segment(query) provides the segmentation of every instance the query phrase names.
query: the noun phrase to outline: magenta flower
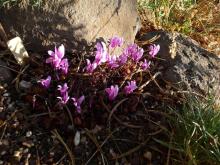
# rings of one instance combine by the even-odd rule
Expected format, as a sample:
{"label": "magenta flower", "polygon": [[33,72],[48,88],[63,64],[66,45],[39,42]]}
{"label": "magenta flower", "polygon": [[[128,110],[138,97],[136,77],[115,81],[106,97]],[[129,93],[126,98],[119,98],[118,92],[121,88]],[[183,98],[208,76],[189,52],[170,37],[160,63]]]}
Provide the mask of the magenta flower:
{"label": "magenta flower", "polygon": [[64,58],[66,59],[62,59],[62,61],[60,63],[59,69],[61,69],[61,71],[65,74],[69,73],[68,72],[69,63],[68,65],[68,59]]}
{"label": "magenta flower", "polygon": [[97,63],[93,62],[92,65],[89,59],[86,59],[87,63],[86,70],[88,73],[92,73],[97,67]]}
{"label": "magenta flower", "polygon": [[42,79],[39,81],[43,87],[48,88],[49,88],[51,80],[51,76],[49,76],[45,79]]}
{"label": "magenta flower", "polygon": [[117,62],[117,57],[114,55],[108,55],[107,60],[108,67],[110,67],[112,69],[119,67],[119,66]]}
{"label": "magenta flower", "polygon": [[120,47],[123,45],[123,38],[122,38],[115,36],[116,37],[112,37],[109,42],[111,43],[109,45],[111,48]]}
{"label": "magenta flower", "polygon": [[121,66],[122,65],[126,63],[128,58],[126,53],[121,54],[118,58],[118,62]]}
{"label": "magenta flower", "polygon": [[149,55],[153,58],[156,56],[160,49],[160,45],[158,45],[152,44],[154,45],[150,45],[149,50]]}
{"label": "magenta flower", "polygon": [[98,65],[102,63],[106,62],[107,58],[107,51],[106,44],[103,42],[100,43],[99,41],[96,45],[96,49],[97,49],[95,53],[96,54],[95,57],[95,63]]}
{"label": "magenta flower", "polygon": [[131,93],[137,88],[136,83],[136,81],[132,81],[127,83],[129,84],[126,86],[125,85],[124,91],[126,94],[130,94]]}
{"label": "magenta flower", "polygon": [[125,51],[126,55],[127,53],[129,57],[130,56],[133,61],[137,62],[142,58],[144,51],[143,49],[138,46],[136,45],[138,44],[132,44],[130,45],[129,45]]}
{"label": "magenta flower", "polygon": [[68,87],[67,83],[63,83],[65,84],[63,86],[59,85],[58,84],[58,89],[60,92],[61,96],[65,95],[66,91],[67,93]]}
{"label": "magenta flower", "polygon": [[86,99],[85,98],[83,94],[80,98],[73,98],[75,97],[71,98],[73,101],[74,106],[75,106],[78,113],[81,113],[81,106],[82,102]]}
{"label": "magenta flower", "polygon": [[113,86],[113,84],[110,88],[106,88],[105,90],[108,95],[109,100],[111,100],[111,101],[115,99],[118,94],[119,90],[118,85]]}
{"label": "magenta flower", "polygon": [[51,63],[54,67],[55,69],[59,68],[60,63],[63,57],[64,57],[65,51],[64,45],[62,45],[57,49],[55,46],[55,50],[54,52],[50,50],[49,49],[48,53],[50,56],[50,57],[46,59],[46,63]]}
{"label": "magenta flower", "polygon": [[68,102],[69,98],[68,92],[66,90],[66,92],[61,94],[61,97],[57,97],[60,101],[62,104],[66,104]]}
{"label": "magenta flower", "polygon": [[142,70],[146,70],[150,68],[150,62],[151,64],[150,60],[149,62],[145,59],[143,60],[145,61],[140,64]]}

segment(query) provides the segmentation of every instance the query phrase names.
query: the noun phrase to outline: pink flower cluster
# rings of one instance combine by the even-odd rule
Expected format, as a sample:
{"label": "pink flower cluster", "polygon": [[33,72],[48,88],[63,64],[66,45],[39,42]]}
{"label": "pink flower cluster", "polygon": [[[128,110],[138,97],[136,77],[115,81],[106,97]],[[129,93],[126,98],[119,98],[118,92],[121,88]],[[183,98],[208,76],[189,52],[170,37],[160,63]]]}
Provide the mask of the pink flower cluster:
{"label": "pink flower cluster", "polygon": [[[145,59],[143,60],[145,61],[139,61],[142,59],[144,52],[145,51],[136,44],[131,44],[126,47],[123,51],[121,55],[117,56],[108,52],[113,48],[120,47],[123,45],[123,39],[119,37],[115,36],[109,40],[109,42],[108,49],[104,42],[99,42],[96,44],[95,59],[92,63],[89,59],[86,59],[87,65],[85,68],[87,73],[91,73],[100,65],[104,63],[108,64],[107,65],[110,69],[114,69],[119,67],[123,65],[130,59],[136,63],[141,62],[139,63],[141,70],[145,70],[149,69],[150,65],[150,62]],[[160,46],[154,44],[149,47],[149,53],[150,57],[154,58],[159,51],[160,50]]]}
{"label": "pink flower cluster", "polygon": [[[113,86],[112,84],[111,87],[105,89],[106,92],[108,96],[109,100],[113,101],[117,96],[119,91],[119,89],[118,85]],[[133,81],[128,82],[128,85],[124,87],[124,90],[123,90],[126,95],[129,94],[133,93],[134,90],[137,89],[136,81],[135,80]]]}
{"label": "pink flower cluster", "polygon": [[[121,55],[118,56],[110,54],[108,50],[114,49],[117,47],[121,47],[123,44],[123,39],[119,37],[115,36],[109,40],[109,42],[108,49],[104,42],[97,43],[96,46],[95,59],[92,64],[91,61],[87,59],[87,63],[86,70],[88,73],[92,73],[97,67],[103,63],[106,63],[107,65],[110,69],[114,69],[126,64],[129,59],[133,61],[135,64],[139,63],[139,66],[141,70],[145,70],[149,69],[150,65],[151,62],[146,59],[143,59],[143,61],[139,61],[143,58],[144,50],[141,48],[136,44],[131,44],[126,47],[123,51]],[[119,89],[118,85],[111,85],[110,87],[105,89],[106,94],[107,93],[109,100],[113,100],[117,97],[119,90]],[[136,84],[136,80],[128,82],[128,85],[124,87],[124,90],[123,90],[125,94],[130,94],[137,88]],[[156,54],[160,51],[160,46],[154,44],[149,47],[149,54],[151,58],[155,58]]]}
{"label": "pink flower cluster", "polygon": [[[93,61],[86,59],[86,64],[85,71],[90,74],[93,73],[98,66],[105,67],[109,69],[113,69],[118,68],[123,66],[127,67],[126,63],[129,64],[134,64],[133,66],[137,67],[138,70],[144,71],[150,68],[151,62],[144,58],[143,59],[144,54],[144,50],[136,44],[130,44],[124,49],[120,55],[113,54],[115,49],[122,46],[124,41],[121,37],[113,36],[109,41],[107,46],[104,42],[98,42],[96,45],[95,57]],[[64,45],[61,45],[53,51],[49,50],[48,53],[50,57],[46,59],[46,63],[48,63],[52,66],[55,71],[61,71],[61,73],[67,75],[69,66],[68,59],[64,58],[65,52]],[[57,90],[59,91],[59,95],[57,98],[62,105],[65,105],[71,101],[77,112],[81,114],[81,106],[84,100],[85,100],[85,96],[83,95],[79,97],[69,97],[69,88],[66,82],[62,85],[58,85]],[[112,85],[104,90],[107,95],[109,100],[111,101],[115,100],[118,95],[120,90],[118,85]],[[127,84],[121,91],[126,95],[132,94],[137,88],[136,81],[132,80],[127,82]],[[150,58],[155,58],[160,49],[160,46],[154,44],[149,46],[149,54]],[[50,75],[48,75],[47,78],[38,81],[45,89],[49,88],[51,83],[52,79]]]}
{"label": "pink flower cluster", "polygon": [[64,45],[60,45],[58,49],[55,47],[55,51],[54,52],[50,50],[49,49],[48,53],[50,56],[50,57],[46,59],[46,63],[51,63],[51,65],[55,68],[53,69],[60,70],[62,71],[62,73],[67,74],[68,72],[68,68],[69,66],[67,58],[63,58],[65,54],[65,50]]}
{"label": "pink flower cluster", "polygon": [[[48,51],[48,53],[50,56],[50,57],[46,59],[46,63],[50,63],[55,70],[60,70],[63,72],[61,73],[67,74],[68,72],[68,66],[69,68],[68,59],[66,58],[64,58],[65,50],[64,46],[62,45],[57,49],[55,46],[55,51]],[[59,85],[58,84],[58,88],[57,88],[60,93],[60,96],[56,98],[59,99],[61,104],[65,105],[66,104],[67,104],[70,99],[70,97],[68,91],[69,87],[68,86],[65,82],[63,86]],[[79,98],[72,97],[71,100],[73,101],[73,105],[74,105],[78,113],[81,113],[81,105],[85,98],[86,97],[82,96]],[[41,79],[40,81],[37,81],[46,89],[50,87],[51,80],[51,76],[49,76],[45,79]]]}
{"label": "pink flower cluster", "polygon": [[[60,92],[60,97],[57,97],[60,101],[62,104],[67,104],[67,102],[68,102],[70,98],[68,92],[68,88],[69,88],[67,84],[68,83],[64,83],[64,85],[63,86],[59,85],[58,84],[58,89]],[[81,105],[85,98],[83,94],[80,98],[72,97],[71,100],[73,101],[73,105],[74,105],[78,113],[81,113]]]}

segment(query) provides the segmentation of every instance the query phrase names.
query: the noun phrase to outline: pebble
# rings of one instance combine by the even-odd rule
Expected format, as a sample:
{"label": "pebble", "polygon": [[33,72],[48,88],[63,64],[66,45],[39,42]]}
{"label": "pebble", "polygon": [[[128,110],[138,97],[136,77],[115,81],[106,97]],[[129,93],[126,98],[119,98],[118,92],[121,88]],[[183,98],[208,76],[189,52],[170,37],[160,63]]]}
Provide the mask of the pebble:
{"label": "pebble", "polygon": [[79,145],[80,141],[80,133],[81,132],[77,131],[74,138],[74,145],[77,146]]}
{"label": "pebble", "polygon": [[22,80],[19,84],[19,88],[22,90],[27,90],[31,88],[32,84],[30,82]]}
{"label": "pebble", "polygon": [[9,96],[6,100],[6,103],[9,104],[11,103],[11,98]]}
{"label": "pebble", "polygon": [[54,156],[56,154],[54,152],[50,152],[50,156]]}
{"label": "pebble", "polygon": [[0,145],[3,145],[8,146],[9,145],[9,141],[5,139],[4,138],[1,142],[0,140]]}
{"label": "pebble", "polygon": [[30,148],[35,145],[31,142],[22,142],[22,145],[26,147]]}
{"label": "pebble", "polygon": [[2,156],[6,154],[7,152],[6,151],[2,151],[1,154]]}
{"label": "pebble", "polygon": [[1,160],[0,161],[0,165],[3,165],[4,162]]}
{"label": "pebble", "polygon": [[6,84],[5,82],[3,85],[4,88],[7,88],[8,86],[7,82]]}
{"label": "pebble", "polygon": [[26,137],[31,137],[32,135],[32,131],[28,131],[27,133],[26,131]]}
{"label": "pebble", "polygon": [[8,106],[8,110],[14,110],[15,106],[14,108],[15,102],[12,103],[11,102]]}
{"label": "pebble", "polygon": [[150,162],[152,159],[152,153],[148,151],[147,150],[144,154],[144,158],[148,159]]}
{"label": "pebble", "polygon": [[25,154],[29,152],[29,149],[27,148],[22,152]]}
{"label": "pebble", "polygon": [[20,160],[22,156],[21,151],[14,151],[14,157],[16,157],[20,162]]}
{"label": "pebble", "polygon": [[10,95],[10,93],[5,93],[4,92],[3,97],[9,97]]}

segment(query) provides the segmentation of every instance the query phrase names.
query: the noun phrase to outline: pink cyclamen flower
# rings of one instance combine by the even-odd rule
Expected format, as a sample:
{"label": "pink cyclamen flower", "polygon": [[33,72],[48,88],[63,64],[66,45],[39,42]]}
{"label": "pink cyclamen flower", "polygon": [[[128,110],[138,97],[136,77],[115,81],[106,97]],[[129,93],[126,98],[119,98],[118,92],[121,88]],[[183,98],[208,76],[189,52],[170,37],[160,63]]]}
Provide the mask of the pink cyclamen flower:
{"label": "pink cyclamen flower", "polygon": [[64,93],[62,93],[61,97],[57,97],[61,102],[62,104],[66,104],[68,102],[69,98],[68,92],[67,91]]}
{"label": "pink cyclamen flower", "polygon": [[126,53],[122,53],[118,58],[118,62],[121,66],[122,65],[126,63],[128,58]]}
{"label": "pink cyclamen flower", "polygon": [[122,38],[115,36],[111,38],[109,42],[111,43],[109,45],[111,48],[120,47],[123,45],[123,38]]}
{"label": "pink cyclamen flower", "polygon": [[43,87],[48,88],[49,88],[51,81],[51,76],[49,76],[45,79],[42,79],[39,81]]}
{"label": "pink cyclamen flower", "polygon": [[89,59],[86,59],[87,64],[86,69],[86,70],[88,73],[92,73],[97,67],[97,63],[93,62],[92,64]]}
{"label": "pink cyclamen flower", "polygon": [[104,42],[98,42],[96,45],[95,59],[95,63],[99,65],[100,64],[106,62],[107,58],[107,53],[108,55],[106,45]]}
{"label": "pink cyclamen flower", "polygon": [[146,70],[150,68],[150,64],[151,62],[146,60],[146,59],[143,60],[145,61],[140,64],[142,70]]}
{"label": "pink cyclamen flower", "polygon": [[118,94],[119,90],[118,85],[113,86],[113,84],[110,88],[106,88],[105,90],[108,95],[109,100],[111,100],[111,101],[115,99]]}
{"label": "pink cyclamen flower", "polygon": [[107,63],[110,68],[113,69],[119,67],[117,60],[117,57],[114,55],[108,55],[107,59]]}
{"label": "pink cyclamen flower", "polygon": [[59,85],[58,84],[58,89],[60,92],[61,96],[65,95],[68,89],[68,87],[67,83],[63,83],[65,84],[63,86]]}
{"label": "pink cyclamen flower", "polygon": [[46,63],[50,63],[55,67],[53,68],[58,69],[61,61],[64,56],[65,52],[65,50],[64,45],[60,45],[58,49],[55,47],[55,51],[54,52],[50,50],[49,49],[48,53],[50,56],[50,57],[46,59]]}
{"label": "pink cyclamen flower", "polygon": [[75,106],[78,113],[81,113],[81,106],[82,102],[86,99],[85,98],[83,94],[80,98],[73,98],[75,97],[71,98],[73,101],[74,106]]}
{"label": "pink cyclamen flower", "polygon": [[149,50],[149,55],[153,58],[156,56],[160,49],[160,45],[158,45],[152,44],[154,45],[150,45]]}
{"label": "pink cyclamen flower", "polygon": [[130,94],[131,93],[137,88],[136,83],[136,81],[132,81],[127,83],[129,84],[126,86],[125,85],[124,91],[126,94]]}
{"label": "pink cyclamen flower", "polygon": [[142,58],[144,51],[143,49],[138,46],[136,45],[138,44],[130,44],[125,51],[125,53],[129,56],[130,56],[133,61],[137,62]]}
{"label": "pink cyclamen flower", "polygon": [[68,72],[69,62],[68,64],[68,59],[64,58],[66,59],[62,59],[62,61],[60,63],[59,69],[61,69],[61,71],[65,74],[69,73]]}

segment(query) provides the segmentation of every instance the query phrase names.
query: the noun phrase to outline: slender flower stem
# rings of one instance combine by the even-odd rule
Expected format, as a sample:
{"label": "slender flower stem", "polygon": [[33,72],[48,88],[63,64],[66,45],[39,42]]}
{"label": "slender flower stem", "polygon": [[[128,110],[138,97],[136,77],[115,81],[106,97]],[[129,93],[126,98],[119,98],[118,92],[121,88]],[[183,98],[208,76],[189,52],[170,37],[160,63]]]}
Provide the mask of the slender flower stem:
{"label": "slender flower stem", "polygon": [[74,124],[71,112],[67,105],[65,103],[64,106],[67,111],[68,115],[69,115],[72,126],[74,127]]}

